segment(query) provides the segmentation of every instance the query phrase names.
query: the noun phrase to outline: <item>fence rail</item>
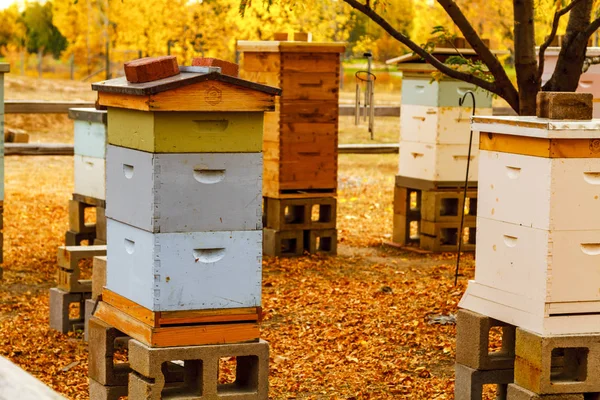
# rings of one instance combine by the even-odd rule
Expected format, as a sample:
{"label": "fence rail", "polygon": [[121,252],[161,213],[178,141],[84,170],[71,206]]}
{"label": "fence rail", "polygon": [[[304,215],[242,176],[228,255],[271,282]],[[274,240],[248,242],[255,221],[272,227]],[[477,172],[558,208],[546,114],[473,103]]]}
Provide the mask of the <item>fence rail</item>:
{"label": "fence rail", "polygon": [[80,101],[51,101],[29,100],[5,100],[5,113],[22,114],[24,114],[68,113],[69,108],[92,108],[96,105],[92,102]]}
{"label": "fence rail", "polygon": [[[5,113],[20,113],[33,114],[56,113],[68,113],[69,108],[93,108],[95,103],[82,101],[51,101],[29,100],[5,100]],[[57,143],[5,143],[5,155],[38,155],[42,156],[55,155],[74,155],[73,145]],[[341,154],[389,154],[398,153],[399,145],[395,143],[388,144],[340,144],[337,151]],[[375,116],[385,116],[400,117],[400,106],[375,106]],[[342,104],[340,108],[340,116],[353,116],[356,108],[352,105]],[[493,109],[493,115],[517,115],[514,111],[507,107],[498,107]]]}

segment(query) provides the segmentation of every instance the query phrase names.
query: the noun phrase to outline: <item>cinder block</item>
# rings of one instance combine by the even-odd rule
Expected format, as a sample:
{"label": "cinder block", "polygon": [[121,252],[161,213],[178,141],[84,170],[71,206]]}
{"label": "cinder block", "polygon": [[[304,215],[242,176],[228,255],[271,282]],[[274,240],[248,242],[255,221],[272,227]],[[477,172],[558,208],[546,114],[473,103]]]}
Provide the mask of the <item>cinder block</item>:
{"label": "cinder block", "polygon": [[[265,197],[264,201],[266,219],[264,227],[283,231],[286,230],[313,229],[330,229],[336,227],[337,207],[337,200],[333,197],[307,198],[296,198],[284,199]],[[318,218],[313,219],[313,209],[318,208]]]}
{"label": "cinder block", "polygon": [[537,95],[537,102],[536,115],[541,118],[546,118],[562,120],[591,120],[593,117],[593,93],[557,92],[539,92]]}
{"label": "cinder block", "polygon": [[104,286],[106,286],[106,256],[96,256],[93,258],[92,279],[92,299],[96,300],[101,294]]}
{"label": "cinder block", "polygon": [[[474,369],[485,370],[513,369],[515,356],[515,327],[489,317],[464,309],[459,309],[457,317],[456,362]],[[489,354],[489,334],[492,327],[502,327],[502,347],[500,351]]]}
{"label": "cinder block", "polygon": [[[161,398],[161,393],[165,385],[165,377],[161,367],[164,363],[173,360],[184,360],[184,380],[183,384],[175,386],[169,394],[169,399],[179,399],[200,398],[208,400],[213,400],[225,398],[239,400],[255,400],[268,398],[268,368],[269,354],[268,343],[264,341],[249,343],[159,348],[152,348],[132,339],[129,343],[129,358],[131,367],[134,372],[130,374],[129,387],[129,400],[136,400],[148,399],[157,400]],[[218,376],[219,360],[226,357],[236,357],[237,362],[236,371],[236,379],[234,383],[225,385],[218,385]]]}
{"label": "cinder block", "polygon": [[158,57],[149,57],[137,59],[124,64],[124,69],[127,81],[134,83],[141,83],[153,81],[165,78],[179,74],[179,69],[176,57],[174,56],[162,56]]}
{"label": "cinder block", "polygon": [[581,400],[588,399],[582,394],[569,394],[547,395],[539,395],[521,387],[515,384],[509,384],[507,392],[507,400]]}
{"label": "cinder block", "polygon": [[426,250],[439,252],[444,251],[456,251],[459,239],[463,241],[461,251],[475,251],[476,229],[475,230],[476,223],[474,220],[469,221],[465,220],[463,225],[463,229],[469,229],[469,234],[467,242],[463,235],[459,235],[460,220],[455,222],[435,222],[427,221],[422,219],[420,225],[420,247]]}
{"label": "cinder block", "polygon": [[305,232],[305,239],[304,237],[305,249],[311,254],[337,255],[337,229],[313,229]]}
{"label": "cinder block", "polygon": [[461,364],[456,363],[455,366],[455,400],[481,400],[483,397],[483,386],[487,384],[496,384],[498,387],[498,393],[501,394],[498,398],[505,398],[506,390],[506,385],[513,382],[513,376],[514,370],[510,369],[485,371],[473,369]]}
{"label": "cinder block", "polygon": [[93,206],[81,202],[76,200],[69,200],[69,230],[75,232],[79,233],[88,232],[95,232],[96,228],[95,224],[86,224],[84,219],[85,213],[85,209]]}
{"label": "cinder block", "polygon": [[[453,222],[460,221],[461,215],[461,211],[465,206],[465,202],[463,198],[464,194],[464,189],[456,188],[458,189],[452,189],[436,191],[423,191],[421,205],[421,218],[427,221],[434,222]],[[476,218],[476,208],[477,190],[470,190],[466,192],[469,200],[469,212],[465,214],[465,221],[469,221],[474,222]],[[475,200],[475,208],[471,207],[472,200]]]}
{"label": "cinder block", "polygon": [[[75,330],[79,327],[83,328],[85,316],[84,317],[85,300],[90,298],[91,293],[71,293],[55,288],[51,288],[49,298],[49,316],[50,328],[65,333],[72,330]],[[69,319],[69,305],[73,303],[79,303],[79,316],[74,319]]]}
{"label": "cinder block", "polygon": [[88,327],[89,337],[89,357],[88,376],[100,384],[107,386],[124,386],[128,384],[128,375],[131,370],[128,363],[121,363],[115,364],[113,360],[115,351],[115,340],[126,335],[97,318],[92,316],[89,321]]}
{"label": "cinder block", "polygon": [[57,251],[58,275],[58,288],[72,293],[77,292],[91,292],[91,280],[81,280],[80,277],[81,272],[79,266],[79,261],[92,258],[95,256],[101,256],[106,255],[106,246],[60,246]]}
{"label": "cinder block", "polygon": [[524,388],[538,394],[582,393],[593,392],[600,392],[600,375],[596,372],[600,371],[600,335],[552,335],[542,336],[523,329],[517,328],[516,333],[515,383]]}
{"label": "cinder block", "polygon": [[75,232],[68,230],[65,235],[65,246],[80,246],[83,240],[87,240],[91,244],[94,240],[95,236],[95,232]]}
{"label": "cinder block", "polygon": [[101,207],[96,207],[96,223],[95,227],[96,231],[96,239],[101,241],[106,242],[107,234],[107,226],[105,212],[105,208]]}
{"label": "cinder block", "polygon": [[264,255],[271,256],[286,257],[301,256],[304,251],[304,231],[302,230],[281,231],[265,228],[263,231],[263,251]]}
{"label": "cinder block", "polygon": [[89,321],[91,317],[96,306],[96,300],[92,298],[85,301],[84,310],[84,341],[88,342],[89,338]]}
{"label": "cinder block", "polygon": [[128,385],[116,386],[105,386],[91,378],[88,378],[89,386],[89,400],[118,400],[122,397],[128,395]]}

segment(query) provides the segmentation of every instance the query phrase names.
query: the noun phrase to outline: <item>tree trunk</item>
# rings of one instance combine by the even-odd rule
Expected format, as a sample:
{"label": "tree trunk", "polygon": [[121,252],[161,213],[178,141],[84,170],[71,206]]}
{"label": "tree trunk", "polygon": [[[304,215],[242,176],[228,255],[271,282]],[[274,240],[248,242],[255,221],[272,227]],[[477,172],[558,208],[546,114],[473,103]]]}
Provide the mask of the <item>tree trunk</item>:
{"label": "tree trunk", "polygon": [[534,7],[533,0],[513,0],[514,16],[514,22],[515,64],[519,94],[519,115],[530,116],[536,114],[536,98],[538,90],[537,69],[537,59],[535,51]]}
{"label": "tree trunk", "polygon": [[42,72],[43,54],[43,49],[39,49],[38,52],[38,77],[41,78],[42,78]]}
{"label": "tree trunk", "polygon": [[577,89],[585,58],[587,47],[588,38],[585,31],[590,22],[592,6],[593,0],[586,0],[577,5],[570,11],[569,20],[561,49],[558,58],[556,67],[550,79],[543,87],[543,91],[550,91],[573,92]]}

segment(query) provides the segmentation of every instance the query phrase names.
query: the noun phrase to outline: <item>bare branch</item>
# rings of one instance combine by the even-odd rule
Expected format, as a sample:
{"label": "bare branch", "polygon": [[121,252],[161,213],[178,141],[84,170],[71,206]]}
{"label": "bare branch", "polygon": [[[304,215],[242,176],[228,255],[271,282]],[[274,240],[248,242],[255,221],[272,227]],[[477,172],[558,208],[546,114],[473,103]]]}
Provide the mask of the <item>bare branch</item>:
{"label": "bare branch", "polygon": [[590,24],[586,29],[584,33],[588,39],[600,28],[600,18],[596,18],[598,19],[593,20]]}
{"label": "bare branch", "polygon": [[540,46],[538,59],[539,58],[537,79],[541,86],[541,79],[543,72],[545,61],[545,57],[544,57],[546,49],[550,46],[556,35],[559,26],[560,18],[566,14],[572,9],[583,0],[573,0],[570,4],[563,8],[555,12],[553,20],[551,32],[544,43]]}
{"label": "bare branch", "polygon": [[494,77],[499,87],[513,88],[515,97],[517,95],[516,90],[507,75],[501,63],[485,44],[457,5],[453,0],[437,0],[460,30],[473,49],[478,55]]}
{"label": "bare branch", "polygon": [[430,63],[441,72],[450,77],[470,83],[472,83],[484,89],[499,95],[503,97],[503,94],[494,83],[485,80],[469,74],[455,70],[444,64],[431,54],[426,51],[407,37],[395,29],[382,17],[371,8],[363,4],[356,0],[342,0],[352,7],[363,13],[380,26],[394,38],[406,46],[415,53]]}

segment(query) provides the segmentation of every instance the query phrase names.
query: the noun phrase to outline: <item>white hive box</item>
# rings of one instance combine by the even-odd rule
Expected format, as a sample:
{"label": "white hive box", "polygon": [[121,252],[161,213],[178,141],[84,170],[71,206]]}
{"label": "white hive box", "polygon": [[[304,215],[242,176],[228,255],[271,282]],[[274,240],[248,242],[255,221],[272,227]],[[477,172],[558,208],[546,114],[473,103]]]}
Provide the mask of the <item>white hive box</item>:
{"label": "white hive box", "polygon": [[[472,114],[472,108],[462,107],[437,107],[403,104],[400,120],[401,132],[401,141],[418,142],[432,144],[461,144],[468,145],[470,138],[470,121]],[[492,115],[492,108],[476,109],[477,115]],[[478,135],[473,135],[473,143],[477,144],[479,140]]]}
{"label": "white hive box", "polygon": [[85,156],[74,154],[74,192],[80,195],[92,197],[98,199],[105,200],[105,189],[106,185],[105,174],[105,159],[101,158]]}
{"label": "white hive box", "polygon": [[90,108],[71,108],[69,111],[69,118],[74,120],[74,153],[79,155],[100,158],[106,158],[106,133],[107,112]]}
{"label": "white hive box", "polygon": [[262,153],[151,153],[110,145],[107,152],[107,195],[110,200],[105,213],[108,217],[151,232],[162,233],[208,231],[237,231],[262,229]]}
{"label": "white hive box", "polygon": [[[399,145],[399,175],[405,177],[437,182],[441,181],[456,182],[464,182],[469,148],[468,144],[442,144],[438,145],[429,143],[411,142],[402,140]],[[469,182],[477,181],[478,175],[477,162],[478,152],[478,148],[475,143],[471,149],[471,160],[469,172]]]}
{"label": "white hive box", "polygon": [[[580,76],[579,84],[576,90],[578,92],[592,93],[594,98],[594,118],[600,118],[600,65],[596,64],[590,66],[588,70]],[[542,77],[542,84],[545,84],[551,77],[555,69],[560,51],[560,47],[549,47],[545,53],[545,62]],[[586,53],[586,57],[595,57],[600,56],[600,47],[588,47]]]}
{"label": "white hive box", "polygon": [[478,191],[477,241],[475,279],[471,281],[459,306],[541,334],[600,333],[600,217],[598,212],[600,204],[600,121],[554,121],[532,117],[475,117],[472,128],[480,133],[480,173]]}
{"label": "white hive box", "polygon": [[106,288],[153,311],[197,310],[227,308],[256,307],[261,305],[262,244],[262,230],[251,231],[167,233],[154,234],[107,218],[107,262],[111,266],[107,270]]}

